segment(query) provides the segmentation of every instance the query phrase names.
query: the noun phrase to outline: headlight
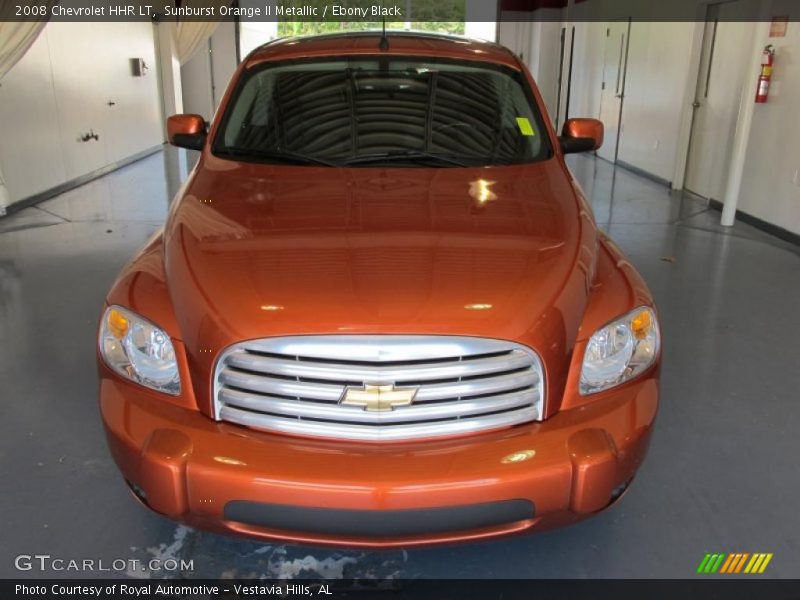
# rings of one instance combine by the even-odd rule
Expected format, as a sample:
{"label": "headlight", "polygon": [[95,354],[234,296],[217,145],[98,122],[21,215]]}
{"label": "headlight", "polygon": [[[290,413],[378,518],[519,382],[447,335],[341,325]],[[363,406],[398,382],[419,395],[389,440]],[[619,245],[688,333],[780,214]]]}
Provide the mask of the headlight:
{"label": "headlight", "polygon": [[111,306],[106,311],[103,317],[99,340],[100,353],[107,365],[117,373],[142,385],[169,394],[176,395],[180,394],[180,379],[174,349],[169,336],[163,331],[141,317],[119,306]]}
{"label": "headlight", "polygon": [[580,393],[584,395],[595,393],[613,387],[638,376],[654,362],[659,351],[660,335],[654,311],[647,307],[640,307],[598,330],[591,336],[585,351],[580,380]]}

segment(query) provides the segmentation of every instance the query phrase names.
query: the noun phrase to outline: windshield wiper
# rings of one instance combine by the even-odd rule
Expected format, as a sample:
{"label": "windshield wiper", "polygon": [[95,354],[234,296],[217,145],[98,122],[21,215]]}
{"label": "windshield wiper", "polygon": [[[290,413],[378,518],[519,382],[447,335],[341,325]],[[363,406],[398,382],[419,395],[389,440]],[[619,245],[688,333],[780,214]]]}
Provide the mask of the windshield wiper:
{"label": "windshield wiper", "polygon": [[423,151],[410,150],[406,151],[393,151],[378,153],[361,155],[345,160],[343,164],[348,165],[370,164],[374,163],[402,161],[427,162],[436,162],[445,163],[461,167],[466,167],[470,166],[462,161],[448,156],[431,153]]}
{"label": "windshield wiper", "polygon": [[264,159],[301,164],[309,164],[333,167],[338,166],[333,163],[322,159],[289,151],[269,150],[239,146],[225,146],[215,150],[215,153],[232,157]]}

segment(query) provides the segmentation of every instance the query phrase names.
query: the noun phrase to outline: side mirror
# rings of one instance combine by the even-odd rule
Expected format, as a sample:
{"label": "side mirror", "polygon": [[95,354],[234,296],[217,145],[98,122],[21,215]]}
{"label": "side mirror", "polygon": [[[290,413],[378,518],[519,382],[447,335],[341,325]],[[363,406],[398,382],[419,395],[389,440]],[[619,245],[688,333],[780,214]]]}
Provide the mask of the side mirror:
{"label": "side mirror", "polygon": [[559,140],[564,153],[572,153],[596,150],[602,146],[604,135],[604,127],[602,122],[596,119],[588,118],[575,118],[566,120]]}
{"label": "side mirror", "polygon": [[195,114],[181,114],[168,117],[167,127],[168,137],[170,143],[175,146],[195,150],[202,150],[206,139],[206,123],[202,116]]}

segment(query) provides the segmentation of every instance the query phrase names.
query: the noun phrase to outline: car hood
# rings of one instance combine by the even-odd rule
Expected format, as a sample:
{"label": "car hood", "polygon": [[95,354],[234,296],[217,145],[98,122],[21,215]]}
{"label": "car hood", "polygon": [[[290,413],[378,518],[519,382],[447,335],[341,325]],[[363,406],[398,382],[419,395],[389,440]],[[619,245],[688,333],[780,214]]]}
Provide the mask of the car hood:
{"label": "car hood", "polygon": [[534,347],[542,354],[563,360],[570,352],[585,305],[595,254],[595,228],[562,163],[556,158],[532,165],[486,168],[361,168],[293,167],[232,162],[204,155],[171,212],[165,235],[165,266],[170,293],[192,366],[206,368],[220,349],[240,340],[279,335],[391,333],[471,335],[516,340]]}

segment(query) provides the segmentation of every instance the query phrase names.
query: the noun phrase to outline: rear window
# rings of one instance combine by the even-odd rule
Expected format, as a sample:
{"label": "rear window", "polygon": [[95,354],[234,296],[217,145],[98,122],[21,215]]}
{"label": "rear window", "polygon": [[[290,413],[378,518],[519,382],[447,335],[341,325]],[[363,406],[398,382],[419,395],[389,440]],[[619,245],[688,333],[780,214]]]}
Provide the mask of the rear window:
{"label": "rear window", "polygon": [[350,57],[346,58],[269,63],[252,68],[239,80],[212,149],[216,155],[243,160],[267,162],[321,163],[336,166],[371,166],[387,164],[398,166],[488,166],[534,162],[552,155],[539,113],[530,90],[521,74],[513,69],[481,63],[432,60],[401,57]]}

